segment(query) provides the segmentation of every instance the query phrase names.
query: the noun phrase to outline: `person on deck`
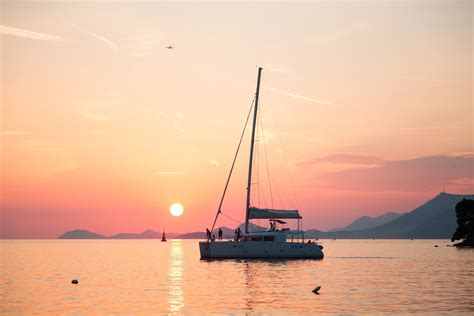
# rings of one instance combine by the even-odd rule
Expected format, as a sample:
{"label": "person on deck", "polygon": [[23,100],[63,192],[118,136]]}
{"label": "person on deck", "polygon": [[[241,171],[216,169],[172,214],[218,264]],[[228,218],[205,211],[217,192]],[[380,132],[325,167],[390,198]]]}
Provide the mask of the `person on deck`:
{"label": "person on deck", "polygon": [[237,240],[240,240],[241,236],[241,233],[240,226],[237,230]]}
{"label": "person on deck", "polygon": [[219,242],[220,241],[222,241],[222,238],[223,232],[221,228],[219,228],[218,233]]}
{"label": "person on deck", "polygon": [[272,231],[276,230],[276,225],[274,221],[271,221],[270,224],[270,230]]}
{"label": "person on deck", "polygon": [[211,233],[209,229],[207,227],[206,230],[206,237],[208,242],[211,238]]}

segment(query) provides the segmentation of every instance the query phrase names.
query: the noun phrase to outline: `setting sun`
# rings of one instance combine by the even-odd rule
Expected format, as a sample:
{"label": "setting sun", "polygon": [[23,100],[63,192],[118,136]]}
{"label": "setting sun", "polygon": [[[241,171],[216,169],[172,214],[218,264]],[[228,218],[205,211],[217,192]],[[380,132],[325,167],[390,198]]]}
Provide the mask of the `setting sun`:
{"label": "setting sun", "polygon": [[170,207],[170,211],[171,215],[176,216],[181,216],[183,214],[184,210],[183,206],[179,203],[173,203]]}

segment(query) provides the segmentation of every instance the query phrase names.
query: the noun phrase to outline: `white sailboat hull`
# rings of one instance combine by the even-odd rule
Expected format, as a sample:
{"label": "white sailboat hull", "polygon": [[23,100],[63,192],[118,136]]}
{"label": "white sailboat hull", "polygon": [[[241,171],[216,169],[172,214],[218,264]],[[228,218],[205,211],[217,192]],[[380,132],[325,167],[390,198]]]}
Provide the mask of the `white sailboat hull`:
{"label": "white sailboat hull", "polygon": [[294,259],[322,259],[324,256],[322,250],[322,246],[314,243],[290,242],[274,242],[254,241],[249,240],[245,241],[208,242],[205,241],[199,242],[201,259],[267,259],[271,258]]}

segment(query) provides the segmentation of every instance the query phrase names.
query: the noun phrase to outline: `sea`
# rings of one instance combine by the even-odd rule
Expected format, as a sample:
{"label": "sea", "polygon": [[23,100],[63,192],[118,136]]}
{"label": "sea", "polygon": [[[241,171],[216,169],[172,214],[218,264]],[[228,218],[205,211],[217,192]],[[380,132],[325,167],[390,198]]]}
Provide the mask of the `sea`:
{"label": "sea", "polygon": [[[325,258],[321,260],[228,260],[210,261],[200,260],[197,240],[171,240],[164,242],[157,240],[0,240],[0,315],[53,315],[116,314],[120,315],[241,314],[315,315],[320,314],[433,314],[474,315],[474,249],[457,249],[447,240],[319,240],[324,248]],[[312,292],[316,286],[322,286],[317,295]],[[78,284],[70,283],[77,278]]]}

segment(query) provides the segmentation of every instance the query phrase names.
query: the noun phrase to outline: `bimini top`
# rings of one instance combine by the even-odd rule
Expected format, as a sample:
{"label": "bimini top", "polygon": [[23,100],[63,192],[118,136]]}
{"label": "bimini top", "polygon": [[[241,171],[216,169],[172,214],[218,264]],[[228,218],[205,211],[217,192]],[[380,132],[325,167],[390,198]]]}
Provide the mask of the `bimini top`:
{"label": "bimini top", "polygon": [[249,210],[249,214],[248,218],[251,219],[274,219],[278,218],[291,219],[298,219],[302,218],[299,214],[298,210],[286,210],[266,209],[262,209],[254,207],[250,207]]}

